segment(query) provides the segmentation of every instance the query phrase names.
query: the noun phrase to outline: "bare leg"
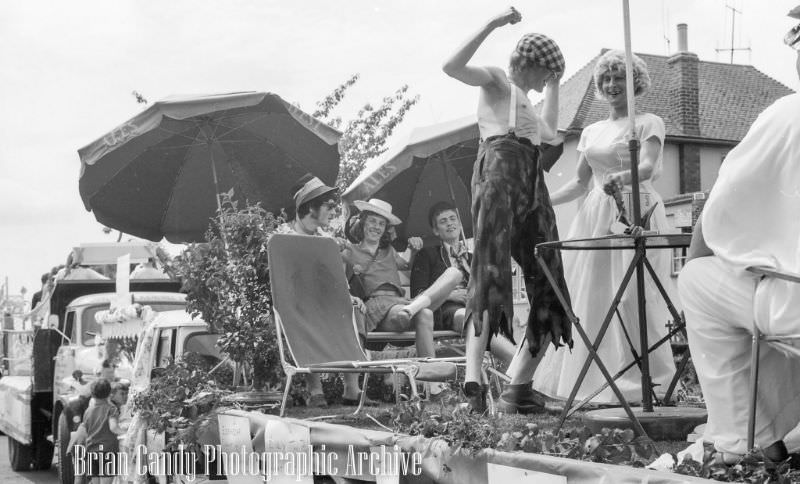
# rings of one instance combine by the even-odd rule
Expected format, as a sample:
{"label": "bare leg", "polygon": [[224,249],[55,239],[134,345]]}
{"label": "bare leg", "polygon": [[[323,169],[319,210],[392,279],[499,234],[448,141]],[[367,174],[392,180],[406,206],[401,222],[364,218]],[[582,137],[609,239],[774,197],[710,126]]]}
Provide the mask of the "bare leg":
{"label": "bare leg", "polygon": [[361,390],[359,386],[359,373],[343,373],[343,379],[344,385],[343,398],[348,399],[359,399]]}
{"label": "bare leg", "polygon": [[[536,357],[532,357],[528,349],[527,338],[524,338],[517,348],[513,358],[506,373],[512,378],[510,384],[520,384],[532,382],[533,376],[538,365],[546,352],[543,348]],[[545,347],[549,342],[550,337],[548,334],[543,341],[542,346]]]}
{"label": "bare leg", "polygon": [[321,395],[324,393],[321,381],[321,378],[319,374],[307,374],[306,377],[306,382],[307,390],[310,395]]}
{"label": "bare leg", "polygon": [[461,308],[456,311],[453,316],[453,325],[452,329],[457,332],[463,335],[464,323],[466,312],[466,308]]}
{"label": "bare leg", "polygon": [[431,357],[435,356],[435,352],[433,336],[433,329],[434,323],[433,312],[429,309],[421,309],[413,318],[413,322],[415,326],[417,355],[421,357]]}
{"label": "bare leg", "polygon": [[491,339],[490,346],[490,351],[493,356],[508,364],[512,361],[515,354],[516,349],[513,343],[506,337],[500,334],[498,334]]}
{"label": "bare leg", "polygon": [[490,332],[487,318],[488,314],[485,310],[482,325],[482,330],[480,336],[475,336],[474,324],[467,324],[466,349],[466,359],[465,382],[472,382],[481,383],[481,367]]}
{"label": "bare leg", "polygon": [[[491,340],[489,344],[491,354],[506,364],[510,364],[516,352],[516,347],[508,338],[501,334],[497,334]],[[467,333],[464,335],[464,322],[466,309],[458,309],[453,317],[453,330],[463,334],[467,340],[469,348],[469,341],[470,335],[474,336],[474,328],[467,328]],[[477,381],[468,379],[465,381]],[[484,340],[482,333],[481,340]],[[485,340],[484,345],[485,348]]]}
{"label": "bare leg", "polygon": [[[415,324],[416,336],[416,343],[417,353],[419,357],[435,357],[435,349],[433,335],[434,321],[433,312],[426,308],[421,310],[414,316],[413,320]],[[445,388],[443,383],[429,382],[427,385],[431,395],[439,394]]]}
{"label": "bare leg", "polygon": [[442,305],[451,292],[461,283],[463,276],[461,272],[455,268],[451,267],[446,269],[444,273],[435,280],[430,286],[407,305],[403,309],[412,317],[424,308],[435,309]]}

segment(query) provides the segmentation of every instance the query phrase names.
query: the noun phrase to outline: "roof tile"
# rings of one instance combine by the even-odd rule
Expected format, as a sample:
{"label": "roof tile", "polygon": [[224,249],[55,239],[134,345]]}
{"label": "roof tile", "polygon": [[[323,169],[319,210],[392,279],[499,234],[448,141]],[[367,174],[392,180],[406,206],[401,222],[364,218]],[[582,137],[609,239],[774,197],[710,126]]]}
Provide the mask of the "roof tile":
{"label": "roof tile", "polygon": [[[700,60],[698,64],[699,114],[700,138],[739,142],[759,113],[779,98],[792,93],[791,89],[749,65],[730,64]],[[608,105],[597,96],[593,83],[593,66],[604,50],[561,85],[560,96],[559,129],[573,133],[608,116]],[[664,119],[667,136],[698,136],[683,132],[676,113],[670,106],[670,76],[674,75],[674,68],[667,63],[669,57],[649,54],[637,54],[647,63],[652,83],[650,90],[637,99],[637,111],[654,113]]]}

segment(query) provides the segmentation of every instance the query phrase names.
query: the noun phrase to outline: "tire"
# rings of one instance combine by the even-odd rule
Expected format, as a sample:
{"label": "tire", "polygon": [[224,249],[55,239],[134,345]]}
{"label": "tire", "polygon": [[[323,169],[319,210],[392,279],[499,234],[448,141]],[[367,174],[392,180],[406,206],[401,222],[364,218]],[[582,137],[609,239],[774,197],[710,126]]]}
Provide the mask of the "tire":
{"label": "tire", "polygon": [[8,439],[9,447],[9,457],[11,469],[16,472],[30,471],[33,458],[33,448],[29,445],[24,445],[9,437]]}
{"label": "tire", "polygon": [[67,449],[70,439],[70,430],[66,415],[62,412],[59,417],[58,422],[58,434],[56,437],[56,447],[58,450],[58,471],[60,484],[74,484],[74,479],[73,462],[66,454]]}

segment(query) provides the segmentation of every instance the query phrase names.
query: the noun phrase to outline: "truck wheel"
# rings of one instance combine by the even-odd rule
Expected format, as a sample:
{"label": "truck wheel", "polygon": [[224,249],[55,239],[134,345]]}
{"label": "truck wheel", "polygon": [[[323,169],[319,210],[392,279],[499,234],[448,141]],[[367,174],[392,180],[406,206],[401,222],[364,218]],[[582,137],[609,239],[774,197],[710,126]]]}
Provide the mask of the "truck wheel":
{"label": "truck wheel", "polygon": [[9,437],[8,439],[9,447],[9,457],[12,470],[16,472],[31,470],[31,466],[33,457],[33,448],[29,445],[24,445]]}
{"label": "truck wheel", "polygon": [[74,480],[73,462],[66,453],[70,439],[70,430],[66,415],[62,412],[58,420],[58,433],[56,442],[56,446],[58,450],[58,471],[60,484],[73,484]]}

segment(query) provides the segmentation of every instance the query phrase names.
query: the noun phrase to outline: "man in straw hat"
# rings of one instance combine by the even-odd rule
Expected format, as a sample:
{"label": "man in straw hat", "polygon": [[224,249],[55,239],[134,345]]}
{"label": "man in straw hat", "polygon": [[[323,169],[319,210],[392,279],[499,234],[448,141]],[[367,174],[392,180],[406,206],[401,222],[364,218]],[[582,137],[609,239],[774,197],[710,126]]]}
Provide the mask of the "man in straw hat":
{"label": "man in straw hat", "polygon": [[[326,234],[321,230],[330,225],[331,220],[336,216],[336,208],[338,204],[338,189],[326,185],[317,177],[307,173],[297,181],[292,190],[295,207],[295,215],[293,219],[279,227],[278,232],[314,236],[322,236]],[[305,405],[315,407],[326,407],[327,403],[319,374],[307,374],[306,379],[307,390],[309,395]],[[348,405],[359,405],[360,391],[357,373],[344,373],[343,378],[344,383],[343,404]],[[363,311],[356,311],[356,316],[360,326],[359,332],[364,334],[363,325]],[[363,310],[363,303],[358,299],[354,297],[354,305]],[[374,406],[376,402],[365,398],[365,405]]]}
{"label": "man in straw hat", "polygon": [[[687,262],[679,277],[679,292],[686,316],[688,341],[707,407],[708,421],[703,439],[714,443],[719,461],[734,464],[747,450],[747,439],[752,329],[754,323],[763,333],[773,335],[800,333],[800,284],[771,277],[762,278],[746,270],[750,266],[765,266],[771,269],[800,273],[800,174],[800,93],[782,97],[761,113],[741,142],[728,154],[694,231]],[[800,421],[800,358],[787,356],[769,345],[762,345],[760,352],[758,399],[755,427],[755,444],[763,449],[766,457],[773,461],[785,460],[788,455],[783,439]],[[785,37],[785,43],[797,51],[796,69],[800,78],[800,25],[796,25]],[[789,13],[792,18],[800,19],[799,5]]]}
{"label": "man in straw hat", "polygon": [[[482,141],[472,176],[472,210],[475,244],[469,289],[468,319],[467,366],[464,390],[476,411],[483,411],[485,389],[480,382],[480,363],[489,338],[498,332],[512,339],[513,310],[511,260],[512,255],[524,271],[526,290],[531,304],[526,333],[528,352],[522,352],[520,364],[531,371],[518,373],[503,400],[510,403],[506,411],[520,410],[528,406],[533,370],[548,343],[572,345],[570,321],[534,257],[535,244],[558,239],[555,216],[544,179],[540,145],[557,137],[558,83],[564,71],[564,59],[556,42],[543,34],[531,33],[522,37],[510,57],[508,73],[497,67],[468,65],[469,61],[489,34],[497,28],[521,21],[521,14],[512,7],[489,21],[445,62],[443,69],[446,74],[468,85],[481,87],[478,105],[478,124]],[[543,255],[563,294],[568,295],[559,251],[548,251]],[[530,90],[545,91],[542,116],[536,112],[527,96]]]}
{"label": "man in straw hat", "polygon": [[[406,299],[398,271],[410,269],[410,260],[422,247],[422,240],[418,237],[409,238],[410,258],[406,259],[397,253],[390,243],[394,237],[394,228],[402,221],[392,213],[392,205],[382,200],[374,198],[368,201],[354,201],[355,206],[360,210],[357,220],[349,230],[355,243],[348,246],[343,253],[344,259],[362,283],[366,299],[366,331],[376,330],[394,332],[415,331],[417,355],[421,357],[434,357],[435,353],[433,334],[434,320],[432,309],[438,308],[458,285],[463,277],[458,268],[450,267],[429,287],[412,300]],[[434,397],[440,394],[445,387],[439,383],[430,383],[429,390]]]}

